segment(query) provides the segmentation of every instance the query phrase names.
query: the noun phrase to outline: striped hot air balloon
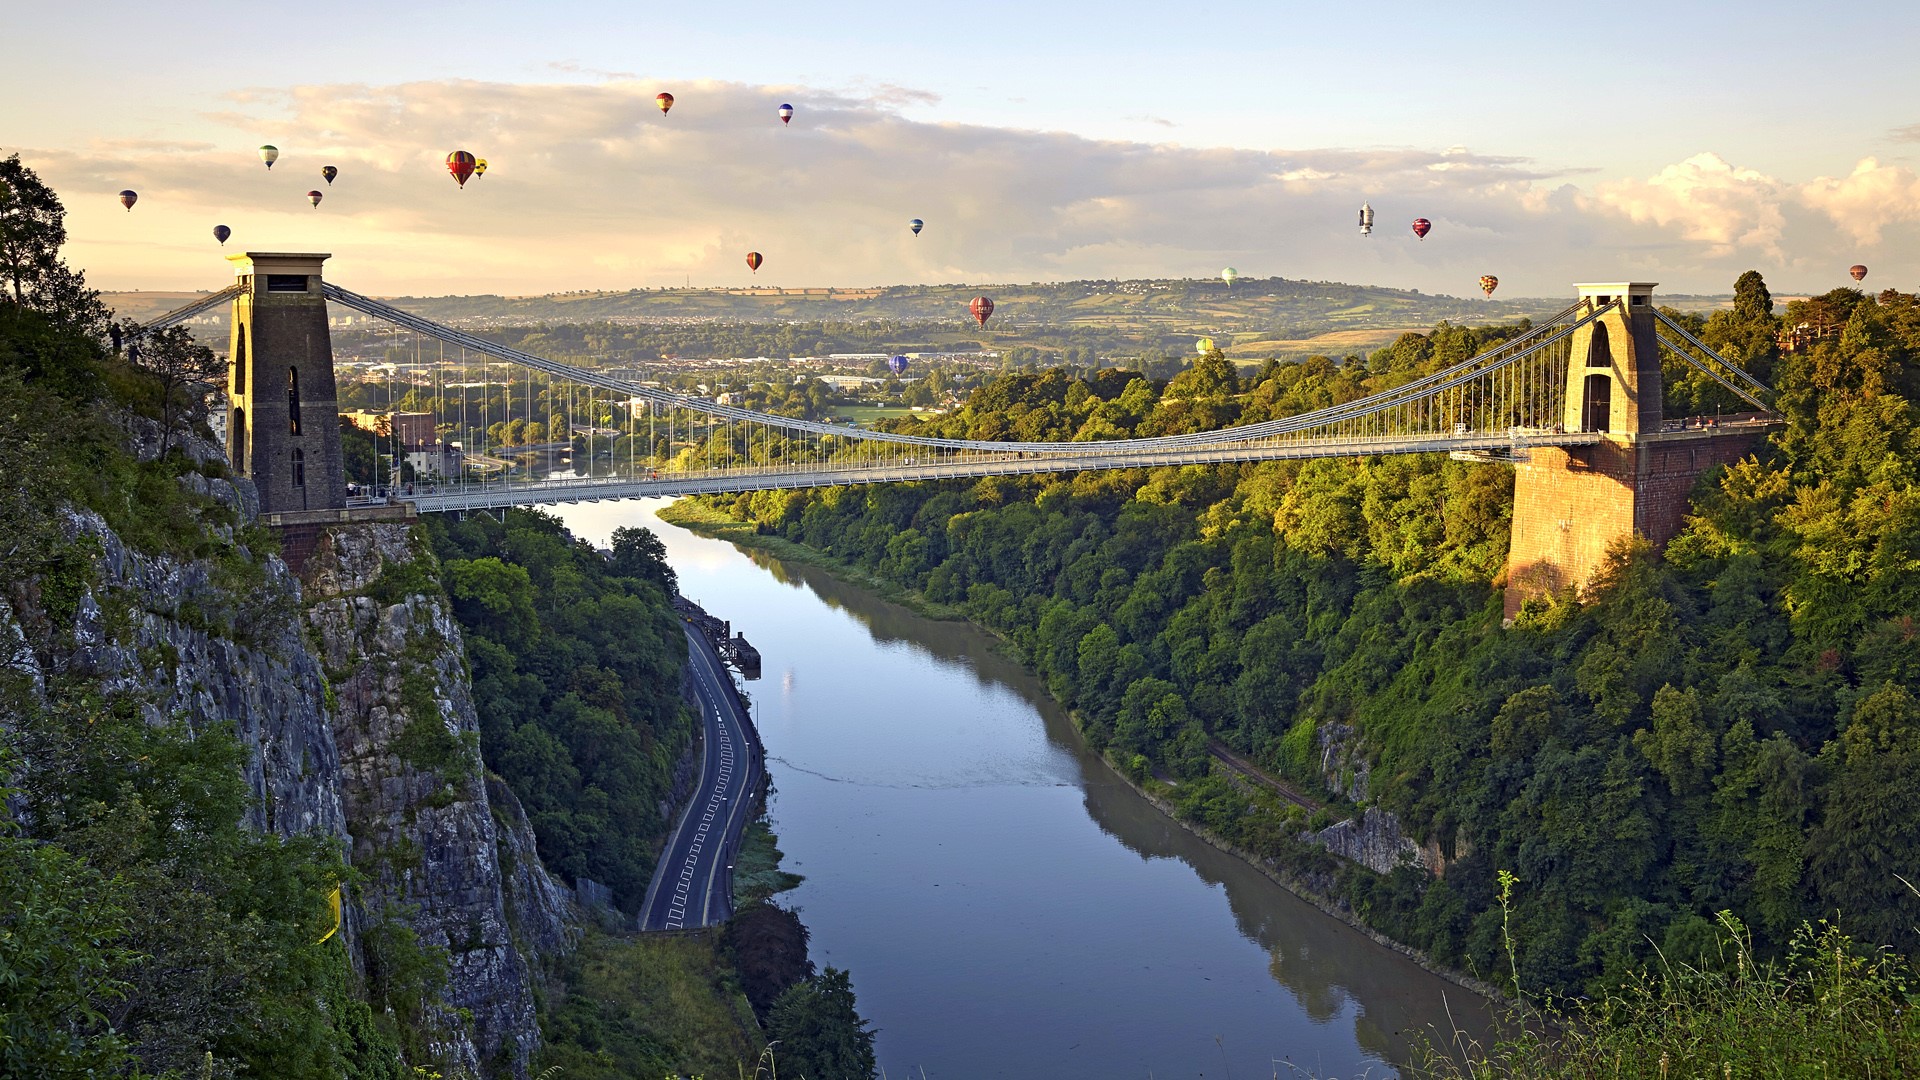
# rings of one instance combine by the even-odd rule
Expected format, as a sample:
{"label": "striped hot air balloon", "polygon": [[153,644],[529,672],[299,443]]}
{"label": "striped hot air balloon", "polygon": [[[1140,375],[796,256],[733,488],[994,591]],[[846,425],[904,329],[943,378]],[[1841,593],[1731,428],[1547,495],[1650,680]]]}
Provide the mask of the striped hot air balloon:
{"label": "striped hot air balloon", "polygon": [[979,325],[983,328],[993,312],[995,306],[993,300],[985,295],[974,297],[969,306],[969,310]]}
{"label": "striped hot air balloon", "polygon": [[764,260],[762,254],[756,251],[750,251],[746,256],[745,260],[751,271],[757,273],[757,270]]}
{"label": "striped hot air balloon", "polygon": [[131,189],[125,189],[119,192],[118,198],[129,213],[138,199],[137,192]]}
{"label": "striped hot air balloon", "polygon": [[462,189],[465,183],[473,174],[476,166],[476,157],[465,150],[455,150],[446,156],[446,169]]}

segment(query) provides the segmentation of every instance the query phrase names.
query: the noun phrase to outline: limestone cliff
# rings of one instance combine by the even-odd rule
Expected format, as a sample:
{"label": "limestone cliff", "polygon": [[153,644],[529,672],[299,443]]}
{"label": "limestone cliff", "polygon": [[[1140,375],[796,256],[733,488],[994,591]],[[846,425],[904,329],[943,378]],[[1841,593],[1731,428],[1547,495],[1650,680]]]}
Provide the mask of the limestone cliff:
{"label": "limestone cliff", "polygon": [[57,681],[137,704],[152,721],[180,721],[195,730],[230,722],[246,750],[252,826],[281,834],[337,836],[364,882],[348,906],[344,937],[361,971],[381,960],[369,953],[368,919],[394,918],[410,926],[422,943],[446,948],[450,969],[441,1004],[428,1010],[428,1038],[447,1076],[523,1078],[539,1039],[533,1006],[542,960],[570,945],[568,900],[540,866],[527,818],[511,792],[483,770],[461,637],[426,554],[405,524],[343,524],[324,532],[306,565],[305,586],[276,553],[249,483],[224,477],[219,448],[195,439],[187,448],[199,466],[179,478],[189,497],[166,542],[139,551],[92,511],[65,510],[58,521],[74,563],[28,580],[0,582],[0,665],[38,694]]}
{"label": "limestone cliff", "polygon": [[478,729],[459,628],[432,579],[432,558],[405,523],[336,526],[323,533],[303,569],[309,622],[339,706],[331,718],[339,755],[352,863],[368,878],[358,898],[364,912],[402,914],[425,944],[446,949],[451,968],[443,1006],[434,1020],[436,1056],[471,1072],[522,1075],[538,1041],[533,990],[541,954],[564,948],[566,900],[538,863],[530,827],[517,800],[503,783],[489,782],[478,752]]}

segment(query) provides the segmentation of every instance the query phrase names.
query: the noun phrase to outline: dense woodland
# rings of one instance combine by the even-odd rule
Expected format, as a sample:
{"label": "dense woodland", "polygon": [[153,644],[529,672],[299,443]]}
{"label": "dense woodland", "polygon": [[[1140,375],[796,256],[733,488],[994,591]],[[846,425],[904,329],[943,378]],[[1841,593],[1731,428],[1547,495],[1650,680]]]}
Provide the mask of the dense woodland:
{"label": "dense woodland", "polygon": [[[1719,911],[1749,927],[1760,955],[1778,955],[1806,920],[1823,918],[1910,955],[1920,948],[1920,896],[1908,884],[1920,867],[1920,650],[1913,613],[1920,608],[1920,444],[1920,299],[1841,289],[1788,310],[1796,324],[1817,310],[1837,332],[1793,356],[1776,354],[1774,306],[1758,274],[1745,275],[1733,308],[1696,323],[1707,341],[1775,385],[1788,426],[1758,454],[1703,480],[1687,530],[1662,555],[1624,543],[1589,593],[1530,604],[1512,629],[1501,629],[1500,587],[1512,501],[1508,470],[1423,456],[758,493],[720,501],[734,513],[945,603],[1004,635],[1075,711],[1088,738],[1143,782],[1168,781],[1181,813],[1256,853],[1330,871],[1299,836],[1368,802],[1389,810],[1448,861],[1443,879],[1409,867],[1384,876],[1344,867],[1338,885],[1362,918],[1442,962],[1488,974],[1512,969],[1533,990],[1595,990],[1657,958],[1692,959],[1715,947]],[[1272,367],[1243,382],[1219,356],[1204,358],[1164,386],[1122,371],[1010,373],[974,395],[968,408],[918,427],[977,438],[1046,439],[1162,434],[1265,418],[1346,400],[1433,370],[1513,332],[1439,327],[1372,356]],[[1209,753],[1218,744],[1327,801],[1312,815],[1221,773]],[[1669,414],[1708,411],[1718,403],[1697,378],[1671,373]],[[1496,872],[1518,875],[1505,925],[1517,946],[1505,954]]]}
{"label": "dense woodland", "polygon": [[[421,944],[400,911],[359,913],[359,968],[334,935],[329,893],[360,880],[332,836],[275,837],[247,824],[257,807],[244,775],[248,752],[231,725],[148,716],[138,689],[107,692],[98,671],[58,670],[37,683],[14,652],[0,670],[0,1077],[178,1080],[248,1076],[321,1080],[400,1080],[442,1075],[426,1023],[449,973],[446,951]],[[245,640],[256,606],[284,593],[267,587],[275,537],[199,491],[224,468],[182,454],[193,383],[223,368],[182,332],[147,334],[138,366],[106,347],[112,315],[61,256],[64,212],[55,194],[15,157],[0,160],[0,469],[9,479],[1,493],[0,590],[9,627],[25,625],[11,649],[70,652],[101,550],[62,528],[64,509],[95,511],[130,550],[209,567],[193,626],[215,636]],[[444,588],[465,631],[486,763],[509,780],[533,819],[541,858],[563,879],[606,883],[625,909],[640,903],[665,824],[659,810],[692,732],[679,681],[686,643],[667,600],[675,582],[654,536],[624,529],[609,553],[576,542],[548,515],[517,513],[423,526],[439,557],[384,575],[373,589],[383,603]],[[722,941],[656,940],[595,930],[550,973],[541,1016],[543,1065],[582,1079],[735,1071],[779,1038],[782,1060],[835,1076],[872,1073],[872,1040],[843,971],[814,971],[798,919],[755,896]],[[140,597],[108,596],[97,619],[107,636],[139,616]],[[132,453],[133,430],[159,434],[159,447]],[[759,1024],[745,1018],[746,991]]]}
{"label": "dense woodland", "polygon": [[547,866],[571,884],[585,878],[613,888],[616,905],[630,914],[639,908],[652,873],[655,847],[668,824],[658,808],[671,800],[674,765],[692,742],[694,723],[677,693],[687,645],[669,601],[675,581],[658,540],[644,530],[620,530],[611,558],[569,535],[550,514],[515,511],[505,517],[425,518],[444,584],[463,629],[480,719],[482,759],[523,798]]}

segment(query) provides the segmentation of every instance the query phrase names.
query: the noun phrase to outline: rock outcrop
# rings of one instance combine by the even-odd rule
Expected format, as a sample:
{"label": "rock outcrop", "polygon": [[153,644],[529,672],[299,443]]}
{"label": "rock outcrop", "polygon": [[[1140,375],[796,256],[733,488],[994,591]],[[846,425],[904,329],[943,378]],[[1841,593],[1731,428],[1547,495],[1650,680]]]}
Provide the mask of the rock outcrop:
{"label": "rock outcrop", "polygon": [[[423,943],[446,949],[450,971],[441,1002],[428,1010],[429,1042],[450,1075],[523,1079],[538,1042],[534,990],[544,963],[574,941],[568,898],[541,867],[528,819],[510,789],[483,769],[462,639],[425,546],[405,523],[353,524],[329,528],[299,581],[257,524],[258,502],[248,481],[226,478],[219,447],[196,438],[186,448],[199,467],[180,476],[200,520],[170,525],[190,542],[161,546],[178,554],[136,550],[94,512],[68,509],[58,522],[71,550],[86,556],[59,576],[0,583],[0,670],[38,695],[55,679],[90,682],[102,695],[134,701],[153,722],[182,722],[196,730],[229,723],[248,752],[249,824],[263,831],[336,837],[365,881],[348,909],[344,936],[362,971],[368,968],[369,920],[398,919]],[[155,441],[132,424],[136,452]]]}
{"label": "rock outcrop", "polygon": [[505,785],[488,777],[480,760],[478,726],[459,628],[443,595],[418,583],[432,581],[432,557],[411,527],[396,522],[331,527],[306,562],[307,616],[338,704],[331,720],[339,752],[352,862],[367,878],[358,900],[368,915],[403,918],[426,945],[446,949],[451,969],[442,1005],[434,1019],[436,1056],[471,1073],[522,1076],[539,1040],[533,993],[542,955],[567,947],[566,899],[540,866],[525,813]]}

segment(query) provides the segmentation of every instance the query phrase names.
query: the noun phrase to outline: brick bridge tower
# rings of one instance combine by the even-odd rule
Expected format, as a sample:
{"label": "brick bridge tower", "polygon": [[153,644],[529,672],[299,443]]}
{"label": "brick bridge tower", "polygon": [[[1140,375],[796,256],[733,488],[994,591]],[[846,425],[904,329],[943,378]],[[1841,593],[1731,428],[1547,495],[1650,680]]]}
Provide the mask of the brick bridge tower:
{"label": "brick bridge tower", "polygon": [[1709,468],[1738,460],[1756,447],[1764,427],[1667,424],[1663,414],[1663,385],[1653,299],[1654,283],[1620,282],[1576,285],[1589,312],[1616,299],[1622,304],[1572,335],[1562,421],[1565,432],[1604,432],[1605,440],[1589,446],[1531,448],[1528,459],[1517,464],[1505,602],[1506,618],[1515,617],[1525,599],[1569,588],[1584,589],[1612,543],[1636,533],[1661,547],[1680,530],[1694,483]]}
{"label": "brick bridge tower", "polygon": [[346,499],[335,382],[326,303],[321,291],[321,266],[327,254],[249,252],[229,256],[243,291],[234,301],[229,358],[228,454],[233,470],[256,483],[263,512],[273,515],[344,508]]}

